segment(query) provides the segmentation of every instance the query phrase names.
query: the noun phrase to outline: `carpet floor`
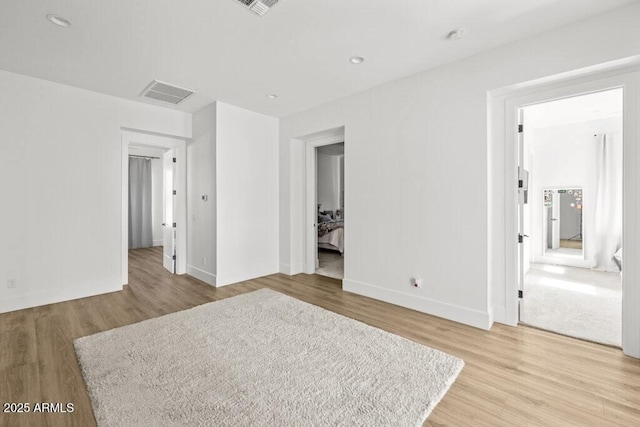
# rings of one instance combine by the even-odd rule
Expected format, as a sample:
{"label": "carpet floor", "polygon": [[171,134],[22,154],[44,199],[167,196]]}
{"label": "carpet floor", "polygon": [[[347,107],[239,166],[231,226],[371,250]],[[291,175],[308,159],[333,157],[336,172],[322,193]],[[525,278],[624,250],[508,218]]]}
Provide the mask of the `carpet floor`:
{"label": "carpet floor", "polygon": [[329,250],[319,249],[318,253],[319,263],[319,267],[316,271],[316,274],[342,280],[344,277],[344,257],[338,252]]}
{"label": "carpet floor", "polygon": [[77,339],[74,345],[99,426],[322,426],[420,426],[445,394],[463,367],[464,362],[453,356],[270,290],[263,289],[135,324]]}
{"label": "carpet floor", "polygon": [[525,278],[524,299],[521,321],[525,324],[569,336],[608,345],[621,346],[621,317],[622,303],[620,274],[596,271],[582,268],[539,264],[531,264],[531,268]]}

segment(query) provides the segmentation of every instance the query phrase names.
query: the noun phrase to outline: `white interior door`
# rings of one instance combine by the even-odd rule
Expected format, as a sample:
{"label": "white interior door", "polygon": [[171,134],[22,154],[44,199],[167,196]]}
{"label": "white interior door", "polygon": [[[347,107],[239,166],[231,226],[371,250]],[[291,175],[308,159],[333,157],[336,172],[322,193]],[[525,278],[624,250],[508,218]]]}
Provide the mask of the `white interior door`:
{"label": "white interior door", "polygon": [[[315,178],[315,185],[314,187],[315,191],[312,196],[314,200],[314,204],[317,208],[318,201],[318,161],[317,148],[315,148],[314,151]],[[318,236],[317,221],[318,216],[317,213],[317,209],[316,210],[315,225],[314,232],[315,240],[314,244],[315,270],[316,270],[320,267],[318,246],[317,237]]]}
{"label": "white interior door", "polygon": [[[525,188],[518,187],[518,193],[518,255],[518,276],[519,318],[523,310],[524,297],[525,259],[525,247],[524,243],[525,233]],[[517,140],[518,148],[518,180],[522,181],[523,177],[524,163],[524,109],[518,109],[518,136]]]}
{"label": "white interior door", "polygon": [[175,185],[176,168],[175,157],[176,156],[175,149],[170,149],[164,153],[163,164],[163,267],[175,275],[176,269],[176,233],[175,196],[176,192]]}

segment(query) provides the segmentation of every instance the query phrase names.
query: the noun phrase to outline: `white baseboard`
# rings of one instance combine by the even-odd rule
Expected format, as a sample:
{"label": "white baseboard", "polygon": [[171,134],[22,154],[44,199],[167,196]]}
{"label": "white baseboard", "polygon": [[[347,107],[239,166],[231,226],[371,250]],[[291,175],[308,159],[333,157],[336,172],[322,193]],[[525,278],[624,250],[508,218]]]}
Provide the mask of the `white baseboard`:
{"label": "white baseboard", "polygon": [[2,313],[56,303],[104,294],[123,290],[123,285],[119,284],[117,285],[111,285],[87,287],[87,286],[68,289],[57,289],[44,292],[40,292],[11,296],[0,300],[0,313]]}
{"label": "white baseboard", "polygon": [[186,273],[189,275],[194,277],[212,286],[216,287],[216,275],[213,274],[200,269],[191,265],[187,265],[187,269]]}
{"label": "white baseboard", "polygon": [[163,246],[163,239],[158,239],[160,240],[153,240],[152,246],[153,245],[155,247],[159,246]]}
{"label": "white baseboard", "polygon": [[[290,265],[286,264],[280,264],[280,268],[281,270],[284,274],[293,275],[299,274],[305,272],[305,264],[294,264]],[[285,265],[288,269],[286,273],[283,269],[283,268]]]}
{"label": "white baseboard", "polygon": [[492,311],[492,318],[493,322],[495,322],[508,325],[506,318],[506,309],[503,307],[493,307],[491,311]]}
{"label": "white baseboard", "polygon": [[290,275],[291,275],[291,268],[289,264],[280,264],[279,267],[279,272],[283,274]]}
{"label": "white baseboard", "polygon": [[491,317],[488,312],[483,312],[430,299],[415,295],[407,294],[369,284],[356,281],[349,279],[343,279],[343,290],[383,301],[450,320],[476,327],[485,330],[489,330],[491,326]]}

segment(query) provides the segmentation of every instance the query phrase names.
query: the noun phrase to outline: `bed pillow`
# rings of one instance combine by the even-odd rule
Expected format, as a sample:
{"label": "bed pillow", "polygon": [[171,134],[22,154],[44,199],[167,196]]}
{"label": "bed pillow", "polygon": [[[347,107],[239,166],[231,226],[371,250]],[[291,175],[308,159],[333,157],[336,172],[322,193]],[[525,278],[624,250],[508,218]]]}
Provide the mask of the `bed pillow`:
{"label": "bed pillow", "polygon": [[324,214],[320,213],[318,215],[318,222],[320,223],[325,222],[332,221],[332,217],[328,214]]}

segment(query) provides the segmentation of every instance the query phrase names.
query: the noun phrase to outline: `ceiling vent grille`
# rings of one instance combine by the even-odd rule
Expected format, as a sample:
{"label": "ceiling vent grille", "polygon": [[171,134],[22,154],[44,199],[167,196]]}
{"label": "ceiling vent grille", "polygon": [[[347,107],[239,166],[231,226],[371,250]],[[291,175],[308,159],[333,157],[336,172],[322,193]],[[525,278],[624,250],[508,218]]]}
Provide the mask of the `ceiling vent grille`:
{"label": "ceiling vent grille", "polygon": [[140,97],[149,98],[173,104],[178,104],[195,92],[193,91],[156,80],[154,80],[141,92]]}
{"label": "ceiling vent grille", "polygon": [[258,15],[262,16],[268,12],[279,0],[234,0],[242,4]]}

